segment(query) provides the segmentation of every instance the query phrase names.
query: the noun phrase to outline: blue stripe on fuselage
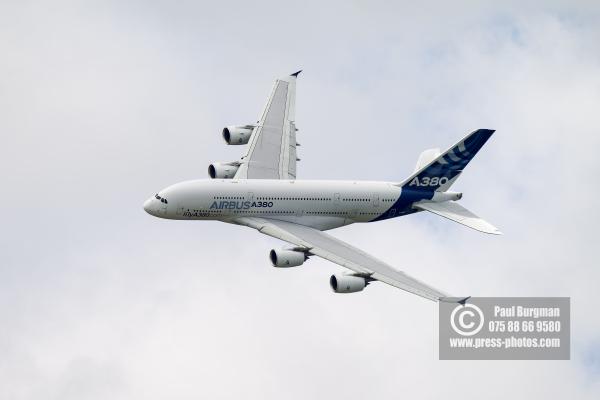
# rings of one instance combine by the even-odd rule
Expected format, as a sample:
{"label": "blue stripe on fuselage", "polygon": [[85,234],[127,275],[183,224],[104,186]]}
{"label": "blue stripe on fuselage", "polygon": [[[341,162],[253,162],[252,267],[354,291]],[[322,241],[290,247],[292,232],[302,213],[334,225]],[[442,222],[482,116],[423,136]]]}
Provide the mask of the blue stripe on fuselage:
{"label": "blue stripe on fuselage", "polygon": [[406,188],[402,188],[401,191],[400,196],[392,206],[380,215],[369,222],[374,222],[405,215],[419,211],[412,208],[412,203],[423,200],[431,200],[434,194],[433,190],[429,191],[419,190],[413,190]]}

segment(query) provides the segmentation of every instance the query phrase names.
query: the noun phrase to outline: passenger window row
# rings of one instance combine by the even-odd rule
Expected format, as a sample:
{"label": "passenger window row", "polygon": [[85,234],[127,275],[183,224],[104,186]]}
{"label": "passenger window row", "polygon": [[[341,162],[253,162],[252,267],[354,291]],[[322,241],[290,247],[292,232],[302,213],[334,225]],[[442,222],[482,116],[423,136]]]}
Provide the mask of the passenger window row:
{"label": "passenger window row", "polygon": [[294,211],[285,211],[265,210],[235,210],[232,212],[240,214],[252,213],[255,213],[260,214],[258,213],[265,214],[293,214],[296,212]]}
{"label": "passenger window row", "polygon": [[[251,213],[262,214],[295,214],[297,211],[287,211],[265,210],[233,210],[234,213],[241,214]],[[348,215],[348,212],[342,212],[320,211],[304,211],[310,215]],[[206,212],[211,214],[218,213],[222,213],[222,210],[198,210],[201,212]],[[380,213],[374,212],[360,212],[359,215],[377,215]]]}
{"label": "passenger window row", "polygon": [[[256,200],[290,200],[313,201],[332,201],[332,198],[310,197],[272,197],[264,196],[262,197],[257,197]],[[218,200],[244,200],[245,197],[241,196],[213,196],[213,199]],[[352,201],[369,202],[373,200],[367,198],[343,198],[342,201]],[[395,199],[382,199],[382,202],[393,202]],[[156,198],[160,200],[161,198],[157,193]]]}
{"label": "passenger window row", "polygon": [[331,199],[330,198],[310,197],[257,197],[258,200],[299,200],[320,201],[331,201]]}

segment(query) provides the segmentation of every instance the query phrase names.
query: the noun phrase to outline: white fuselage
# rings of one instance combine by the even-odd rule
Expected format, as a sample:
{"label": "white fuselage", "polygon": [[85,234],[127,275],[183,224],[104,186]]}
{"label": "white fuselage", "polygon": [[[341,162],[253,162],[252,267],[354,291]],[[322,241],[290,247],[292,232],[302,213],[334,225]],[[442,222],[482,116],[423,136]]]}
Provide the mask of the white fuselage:
{"label": "white fuselage", "polygon": [[190,220],[219,220],[228,222],[238,217],[264,217],[289,221],[323,230],[330,229],[357,222],[365,222],[397,216],[416,211],[412,209],[403,211],[394,207],[401,195],[401,188],[391,183],[385,182],[303,180],[279,180],[257,179],[249,180],[217,179],[215,180],[198,180],[182,182],[168,187],[146,201],[143,208],[152,215],[167,219]]}

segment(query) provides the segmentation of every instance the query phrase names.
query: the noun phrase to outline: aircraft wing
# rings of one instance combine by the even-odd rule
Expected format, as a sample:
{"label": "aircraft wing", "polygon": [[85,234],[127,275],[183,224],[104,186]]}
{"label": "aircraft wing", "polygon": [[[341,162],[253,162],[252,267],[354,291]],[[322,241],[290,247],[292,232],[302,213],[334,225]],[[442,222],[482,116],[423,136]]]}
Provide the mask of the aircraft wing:
{"label": "aircraft wing", "polygon": [[384,282],[392,286],[434,301],[446,301],[457,302],[465,300],[455,299],[450,299],[448,295],[396,269],[361,250],[346,243],[326,233],[313,228],[289,222],[264,218],[242,217],[233,219],[233,223],[253,228],[264,234],[280,239],[302,248],[314,255],[318,256],[354,271],[356,274]]}
{"label": "aircraft wing", "polygon": [[290,76],[276,80],[261,116],[252,134],[246,155],[242,157],[241,164],[233,179],[296,179],[296,144],[295,107],[296,80],[300,70]]}

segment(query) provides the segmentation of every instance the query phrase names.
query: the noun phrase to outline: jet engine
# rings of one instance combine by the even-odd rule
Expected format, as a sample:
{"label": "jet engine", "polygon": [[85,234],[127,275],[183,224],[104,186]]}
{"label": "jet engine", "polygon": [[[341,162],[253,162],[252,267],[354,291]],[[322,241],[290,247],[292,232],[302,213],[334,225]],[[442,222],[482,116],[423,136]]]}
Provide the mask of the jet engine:
{"label": "jet engine", "polygon": [[242,145],[247,144],[251,136],[254,126],[250,125],[244,125],[242,126],[228,126],[223,129],[222,134],[224,139],[228,145]]}
{"label": "jet engine", "polygon": [[278,250],[276,249],[272,249],[269,254],[270,261],[274,267],[281,268],[293,267],[297,266],[302,265],[307,258],[306,254],[302,252],[291,250],[282,249]]}
{"label": "jet engine", "polygon": [[342,274],[335,274],[330,277],[330,285],[335,293],[351,293],[358,292],[363,290],[367,284],[367,280],[365,278],[357,276]]}
{"label": "jet engine", "polygon": [[239,163],[214,163],[209,165],[208,169],[208,173],[211,179],[229,179],[233,178],[237,171],[239,167]]}

